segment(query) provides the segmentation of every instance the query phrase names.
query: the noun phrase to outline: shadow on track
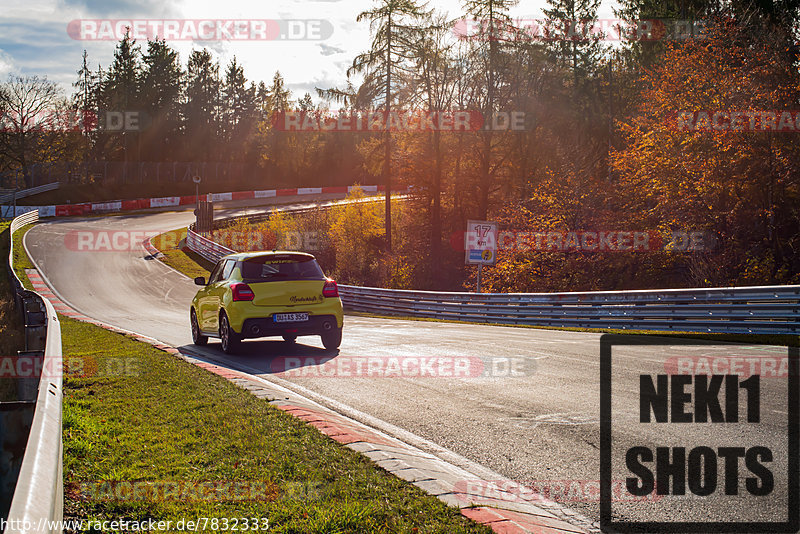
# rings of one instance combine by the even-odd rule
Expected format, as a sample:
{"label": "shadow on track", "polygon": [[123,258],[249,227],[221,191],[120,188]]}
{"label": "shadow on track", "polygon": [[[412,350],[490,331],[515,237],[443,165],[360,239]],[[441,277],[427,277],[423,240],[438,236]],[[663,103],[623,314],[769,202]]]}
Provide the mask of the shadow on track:
{"label": "shadow on track", "polygon": [[191,344],[178,347],[179,350],[186,349],[192,352],[209,353],[213,354],[214,359],[222,359],[233,364],[242,364],[265,374],[280,374],[289,371],[298,371],[305,367],[315,367],[320,366],[333,359],[340,354],[339,349],[331,350],[301,343],[302,337],[296,342],[292,343],[279,340],[247,340],[240,344],[237,354],[227,355],[222,351],[220,343],[216,339],[211,339],[206,347],[201,347]]}

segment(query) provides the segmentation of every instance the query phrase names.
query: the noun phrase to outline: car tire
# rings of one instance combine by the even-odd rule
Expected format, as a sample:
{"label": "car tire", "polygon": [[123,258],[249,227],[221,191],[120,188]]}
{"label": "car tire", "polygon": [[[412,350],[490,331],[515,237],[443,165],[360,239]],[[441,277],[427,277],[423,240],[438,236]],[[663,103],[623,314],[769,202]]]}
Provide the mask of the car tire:
{"label": "car tire", "polygon": [[283,340],[288,343],[295,343],[296,339],[297,339],[297,335],[291,335],[287,334],[282,336]]}
{"label": "car tire", "polygon": [[202,334],[200,329],[194,309],[192,309],[190,313],[191,330],[193,342],[195,345],[202,346],[206,345],[208,341],[208,337]]}
{"label": "car tire", "polygon": [[235,332],[230,325],[227,315],[223,312],[220,317],[220,322],[219,333],[223,351],[227,354],[235,354],[238,350],[241,339],[240,335]]}
{"label": "car tire", "polygon": [[321,339],[324,347],[328,350],[333,350],[337,349],[340,345],[342,340],[342,328],[336,328],[328,332],[321,334]]}

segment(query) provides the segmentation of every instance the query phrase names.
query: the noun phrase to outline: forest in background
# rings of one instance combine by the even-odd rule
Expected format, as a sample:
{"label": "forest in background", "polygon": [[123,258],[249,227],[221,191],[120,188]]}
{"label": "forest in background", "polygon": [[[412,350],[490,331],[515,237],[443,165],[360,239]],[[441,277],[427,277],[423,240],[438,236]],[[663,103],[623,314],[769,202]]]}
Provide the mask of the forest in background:
{"label": "forest in background", "polygon": [[[279,72],[268,82],[249,80],[235,57],[223,68],[207,49],[193,50],[186,64],[165,41],[119,41],[109,66],[93,68],[84,53],[73,94],[65,97],[54,83],[37,77],[12,77],[0,86],[0,173],[25,177],[31,166],[65,161],[88,167],[97,162],[224,163],[236,174],[227,178],[259,188],[379,183],[412,188],[408,200],[351,214],[352,222],[318,223],[334,247],[344,238],[351,244],[332,268],[347,281],[379,286],[451,290],[474,287],[475,268],[466,268],[458,240],[468,219],[495,220],[516,236],[552,232],[704,232],[710,245],[700,250],[596,251],[565,247],[557,251],[527,246],[519,239],[499,253],[497,265],[483,269],[484,291],[553,291],[800,283],[800,154],[799,131],[687,131],[676,128],[669,118],[686,111],[797,111],[800,92],[797,37],[798,7],[792,2],[620,1],[616,15],[623,20],[702,21],[702,35],[610,41],[595,33],[545,39],[532,35],[508,15],[514,0],[464,0],[462,15],[451,20],[413,0],[381,0],[358,18],[373,29],[371,46],[352,61],[347,87],[319,88],[317,96],[291,94]],[[286,112],[330,110],[471,110],[488,117],[499,112],[521,112],[527,117],[523,130],[340,132],[293,132],[274,127],[274,117]],[[148,119],[141,131],[110,132],[87,126],[66,131],[40,113],[53,108],[98,116],[109,110],[138,110]],[[598,0],[550,0],[544,16],[558,24],[596,21]],[[72,174],[68,180],[103,186],[95,173]],[[465,19],[479,21],[465,38],[453,30]],[[7,121],[26,115],[40,119],[16,127]]]}

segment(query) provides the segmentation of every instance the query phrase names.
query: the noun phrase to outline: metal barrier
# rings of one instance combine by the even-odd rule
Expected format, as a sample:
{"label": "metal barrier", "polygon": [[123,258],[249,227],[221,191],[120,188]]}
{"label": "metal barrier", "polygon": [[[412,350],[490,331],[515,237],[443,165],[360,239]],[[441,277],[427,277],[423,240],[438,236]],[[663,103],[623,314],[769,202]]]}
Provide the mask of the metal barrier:
{"label": "metal barrier", "polygon": [[13,235],[19,229],[27,225],[36,223],[38,220],[38,211],[34,210],[14,218],[11,223],[9,229],[9,258],[6,266],[14,295],[16,309],[22,312],[21,301],[21,296],[24,288],[21,282],[13,268],[14,246]]}
{"label": "metal barrier", "polygon": [[479,323],[607,329],[689,332],[768,334],[800,334],[800,285],[727,288],[549,293],[487,294],[393,290],[340,285],[339,290],[345,307],[354,311],[426,318],[447,319]]}
{"label": "metal barrier", "polygon": [[7,204],[11,203],[16,199],[24,198],[30,196],[57,189],[58,189],[60,185],[59,181],[50,183],[35,187],[17,191],[6,192],[0,196],[0,204]]}
{"label": "metal barrier", "polygon": [[[63,520],[63,455],[62,432],[62,378],[60,373],[42,372],[41,376],[32,384],[19,383],[18,395],[22,398],[15,404],[34,409],[29,428],[15,428],[18,433],[28,430],[27,440],[21,440],[19,436],[3,435],[2,439],[12,439],[25,444],[24,453],[7,516],[5,534],[38,530],[42,532],[57,532],[56,522]],[[10,249],[7,267],[15,295],[15,302],[22,315],[25,326],[25,351],[19,355],[42,359],[41,369],[60,369],[59,361],[62,357],[61,332],[58,317],[50,301],[33,291],[25,289],[13,268],[14,246],[13,235],[19,228],[38,221],[38,212],[34,211],[13,219],[10,228]]]}
{"label": "metal barrier", "polygon": [[[194,231],[195,225],[193,222],[187,229],[186,245],[192,250],[205,259],[215,263],[222,257],[228,254],[232,254],[237,252],[199,234]],[[277,206],[262,213],[227,218],[214,221],[214,229],[224,229],[239,220],[245,219],[250,224],[262,222],[269,219],[271,214],[277,212],[287,212],[295,215],[312,212],[319,208],[328,209],[333,205],[322,205],[324,206],[297,208],[293,209]],[[382,202],[382,200],[367,197],[358,202]]]}
{"label": "metal barrier", "polygon": [[187,247],[206,259],[215,263],[225,255],[237,252],[204,237],[193,230],[194,223],[187,228],[186,243]]}
{"label": "metal barrier", "polygon": [[[749,287],[550,293],[486,294],[459,292],[410,291],[339,285],[340,296],[346,309],[362,312],[483,323],[556,327],[688,332],[767,334],[800,334],[800,285]],[[206,259],[215,262],[224,255],[236,252],[196,234],[189,226],[186,245]]]}

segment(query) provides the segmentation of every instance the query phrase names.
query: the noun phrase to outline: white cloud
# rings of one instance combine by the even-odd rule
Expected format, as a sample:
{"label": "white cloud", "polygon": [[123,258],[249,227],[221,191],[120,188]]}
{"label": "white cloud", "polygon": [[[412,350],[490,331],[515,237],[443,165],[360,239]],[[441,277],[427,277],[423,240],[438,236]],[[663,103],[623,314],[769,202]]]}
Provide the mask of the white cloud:
{"label": "white cloud", "polygon": [[9,74],[19,71],[10,55],[0,49],[0,80],[4,80]]}

